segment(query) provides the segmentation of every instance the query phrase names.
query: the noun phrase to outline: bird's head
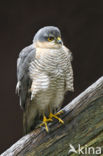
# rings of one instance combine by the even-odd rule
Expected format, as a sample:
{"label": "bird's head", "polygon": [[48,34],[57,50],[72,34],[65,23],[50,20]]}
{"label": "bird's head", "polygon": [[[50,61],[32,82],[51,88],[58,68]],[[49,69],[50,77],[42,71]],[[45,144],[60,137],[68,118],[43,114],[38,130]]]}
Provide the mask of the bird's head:
{"label": "bird's head", "polygon": [[54,49],[57,49],[61,47],[63,43],[61,37],[61,33],[59,29],[59,28],[52,26],[48,26],[41,28],[35,35],[33,41],[34,44],[37,49],[37,47],[40,48],[48,48],[52,49],[50,48]]}

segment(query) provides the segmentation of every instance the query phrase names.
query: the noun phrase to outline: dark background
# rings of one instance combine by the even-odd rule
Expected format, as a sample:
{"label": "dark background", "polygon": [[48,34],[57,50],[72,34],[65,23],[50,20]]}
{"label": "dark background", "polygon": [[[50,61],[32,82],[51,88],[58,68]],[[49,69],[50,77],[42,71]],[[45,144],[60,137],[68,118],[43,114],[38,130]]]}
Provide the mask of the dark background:
{"label": "dark background", "polygon": [[11,0],[7,1],[3,0],[5,1],[0,1],[0,85],[0,146],[0,153],[5,150],[15,142],[22,136],[22,112],[19,106],[19,102],[18,98],[15,94],[16,78],[16,60],[21,49],[30,44],[35,33],[38,29],[44,26],[51,25],[58,26],[61,30],[64,42],[67,47],[69,47],[73,54],[74,59],[73,61],[73,65],[75,81],[74,80],[75,88],[75,92],[67,94],[64,102],[65,104],[75,97],[90,85],[103,75],[103,28],[103,0],[66,0],[68,1],[60,0],[49,0],[47,1],[43,0],[39,1],[33,0]]}

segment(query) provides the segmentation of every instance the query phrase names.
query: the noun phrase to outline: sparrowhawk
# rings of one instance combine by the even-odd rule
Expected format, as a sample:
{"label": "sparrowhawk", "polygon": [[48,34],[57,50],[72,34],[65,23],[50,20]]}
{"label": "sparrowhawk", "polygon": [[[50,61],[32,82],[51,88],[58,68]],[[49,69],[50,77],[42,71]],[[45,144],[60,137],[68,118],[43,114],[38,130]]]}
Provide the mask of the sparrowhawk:
{"label": "sparrowhawk", "polygon": [[60,121],[59,122],[63,123],[62,119],[58,117],[59,113],[56,113],[61,107],[62,102],[66,91],[72,91],[74,90],[73,85],[73,72],[71,63],[72,59],[72,55],[70,51],[67,47],[65,47],[61,38],[61,33],[59,29],[59,28],[52,26],[48,26],[41,28],[35,35],[32,44],[21,51],[17,60],[17,84],[16,89],[20,97],[20,106],[22,107],[23,111],[23,118],[24,132],[25,134],[33,130],[40,120],[39,119],[43,118],[43,122],[40,125],[45,127],[46,131],[48,131],[48,127],[47,123],[53,120],[53,118],[55,118]]}

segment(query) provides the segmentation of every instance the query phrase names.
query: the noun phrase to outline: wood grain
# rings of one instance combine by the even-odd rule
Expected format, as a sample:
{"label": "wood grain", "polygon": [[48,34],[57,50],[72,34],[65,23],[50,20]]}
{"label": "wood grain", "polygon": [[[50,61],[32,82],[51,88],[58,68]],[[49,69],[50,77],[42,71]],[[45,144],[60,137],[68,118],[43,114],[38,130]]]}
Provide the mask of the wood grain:
{"label": "wood grain", "polygon": [[68,153],[70,148],[69,145],[72,144],[77,150],[78,144],[85,148],[85,144],[87,147],[94,146],[92,147],[100,146],[102,150],[102,152],[101,156],[102,156],[103,152],[103,77],[101,77],[101,78],[94,83],[94,84],[89,87],[77,97],[73,100],[65,107],[62,109],[65,113],[60,117],[63,118],[65,124],[63,125],[59,123],[55,120],[52,124],[49,125],[49,133],[48,133],[43,129],[39,128],[34,130],[34,131],[27,135],[23,137],[18,141],[2,154],[0,155],[3,156],[65,156],[69,155],[72,156],[76,156],[79,154],[69,153],[71,154]]}

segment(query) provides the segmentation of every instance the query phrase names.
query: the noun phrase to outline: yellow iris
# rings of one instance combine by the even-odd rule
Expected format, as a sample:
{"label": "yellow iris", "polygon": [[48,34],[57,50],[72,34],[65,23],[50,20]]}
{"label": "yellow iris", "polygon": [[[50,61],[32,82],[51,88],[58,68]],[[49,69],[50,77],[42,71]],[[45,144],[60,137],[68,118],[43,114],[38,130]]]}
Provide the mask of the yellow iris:
{"label": "yellow iris", "polygon": [[[48,41],[50,42],[54,40],[54,37],[48,37]],[[61,41],[61,38],[59,37],[57,37],[57,41]]]}
{"label": "yellow iris", "polygon": [[48,37],[48,41],[50,42],[54,40],[54,37]]}

